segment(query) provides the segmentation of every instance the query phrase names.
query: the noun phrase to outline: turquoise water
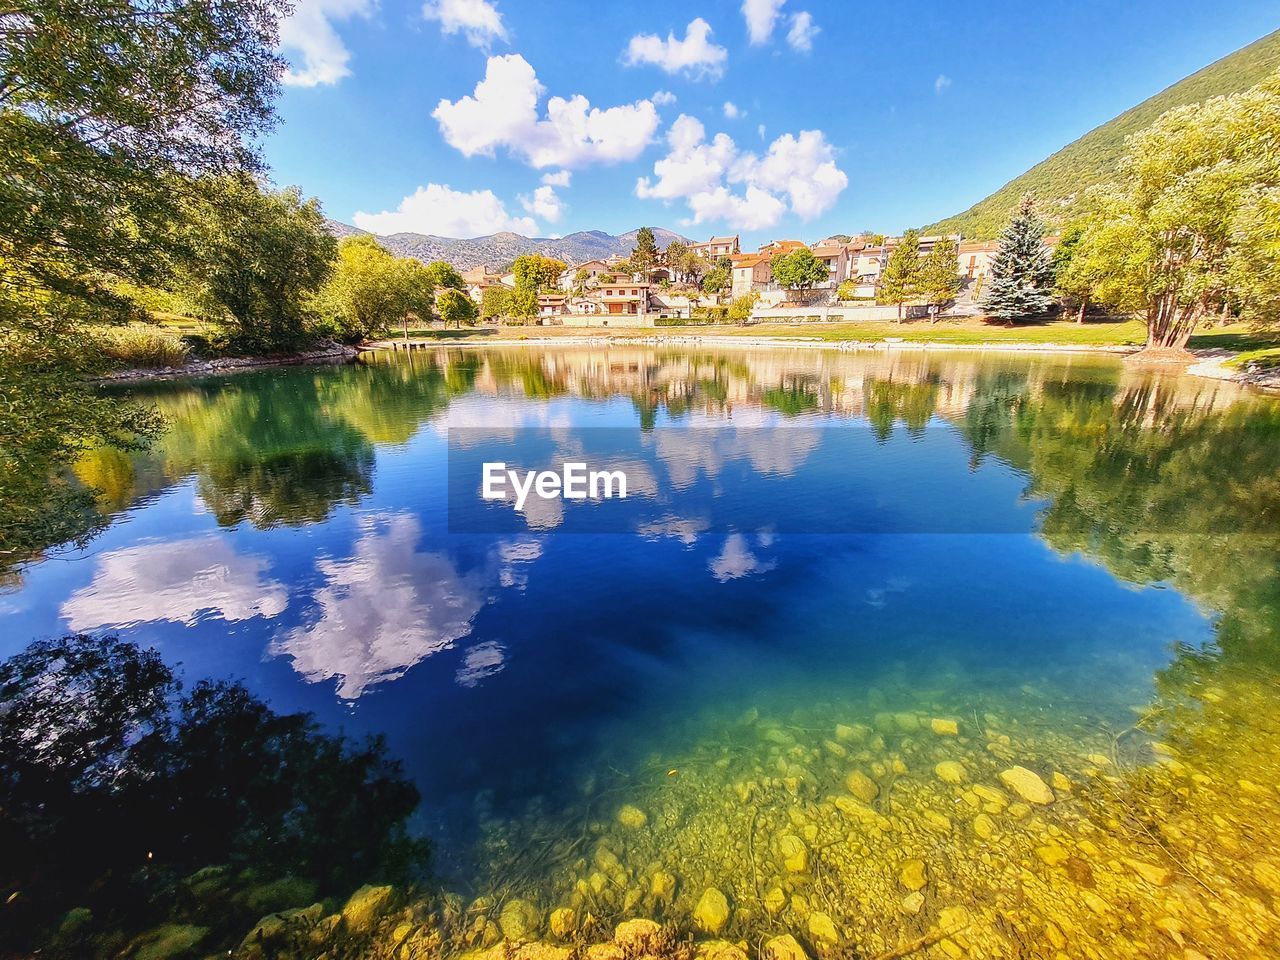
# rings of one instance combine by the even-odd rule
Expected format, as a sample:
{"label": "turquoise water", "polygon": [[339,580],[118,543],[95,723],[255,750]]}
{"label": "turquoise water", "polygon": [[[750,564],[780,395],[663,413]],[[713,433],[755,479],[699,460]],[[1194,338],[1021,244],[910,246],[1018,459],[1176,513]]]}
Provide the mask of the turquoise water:
{"label": "turquoise water", "polygon": [[[965,913],[965,931],[947,940],[974,955],[1010,955],[1057,932],[1076,945],[1127,943],[1105,955],[1162,956],[1196,943],[1245,955],[1258,947],[1275,905],[1251,869],[1277,853],[1247,822],[1269,815],[1280,777],[1249,731],[1275,704],[1280,405],[1224,384],[1132,372],[1113,359],[739,350],[534,348],[430,351],[343,368],[299,368],[140,389],[171,420],[167,436],[147,455],[92,454],[77,473],[100,490],[112,524],[84,549],[65,549],[27,567],[0,600],[4,655],[43,635],[108,631],[155,648],[188,677],[237,677],[279,712],[310,711],[329,729],[381,734],[423,794],[412,826],[435,841],[434,877],[468,901],[480,897],[478,943],[493,935],[483,897],[529,906],[534,932],[551,935],[550,912],[653,916],[737,940],[788,930],[814,949],[828,945],[828,926],[866,952],[889,950]],[[627,463],[640,492],[623,503],[585,503],[519,513],[478,501],[470,475],[490,452],[531,463],[551,448]],[[1196,833],[1196,865],[1130,823],[1135,803],[1151,818],[1210,816],[1162,777],[1192,776],[1247,755],[1267,800],[1225,808],[1241,836],[1219,848]],[[1002,775],[1015,766],[1032,771],[1053,802],[1031,803]],[[731,913],[719,926],[699,910],[709,887],[724,893]],[[1207,723],[1224,690],[1251,713]],[[1171,872],[1174,881],[1151,886],[1126,859]],[[922,886],[901,876],[914,859],[926,866]],[[872,781],[874,796],[859,797],[853,773]],[[1156,921],[1177,917],[1182,945]],[[1207,884],[1227,911],[1204,908]]]}

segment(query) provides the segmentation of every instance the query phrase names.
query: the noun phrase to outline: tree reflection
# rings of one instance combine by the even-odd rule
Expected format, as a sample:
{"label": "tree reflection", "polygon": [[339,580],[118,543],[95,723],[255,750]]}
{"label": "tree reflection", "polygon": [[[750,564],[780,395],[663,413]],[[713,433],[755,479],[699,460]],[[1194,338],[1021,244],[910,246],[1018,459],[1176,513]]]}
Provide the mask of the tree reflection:
{"label": "tree reflection", "polygon": [[[278,715],[238,683],[201,681],[187,692],[156,652],[114,639],[77,635],[37,642],[0,666],[0,841],[6,854],[0,862],[0,950],[24,953],[70,907],[88,907],[96,926],[134,929],[172,917],[184,877],[213,864],[240,873],[240,884],[290,880],[282,889],[304,901],[375,879],[404,880],[425,860],[425,846],[407,836],[404,823],[419,801],[417,792],[377,738],[360,743],[321,732],[309,715]],[[205,902],[189,905],[205,923],[240,932],[262,912],[262,905]]]}

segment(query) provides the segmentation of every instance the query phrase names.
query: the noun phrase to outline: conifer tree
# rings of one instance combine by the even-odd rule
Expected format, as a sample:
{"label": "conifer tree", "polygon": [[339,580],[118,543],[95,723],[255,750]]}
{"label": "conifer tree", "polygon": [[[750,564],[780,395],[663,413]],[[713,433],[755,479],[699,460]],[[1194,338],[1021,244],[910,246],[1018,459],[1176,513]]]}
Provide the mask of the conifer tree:
{"label": "conifer tree", "polygon": [[898,309],[898,320],[902,321],[903,305],[919,296],[919,284],[921,276],[921,263],[919,255],[919,231],[908,230],[891,253],[877,290],[877,302],[884,304],[896,304]]}
{"label": "conifer tree", "polygon": [[958,269],[958,248],[954,239],[944,238],[937,241],[923,260],[921,268],[920,289],[925,300],[933,307],[937,307],[939,311],[954,300],[961,287],[961,280]]}
{"label": "conifer tree", "polygon": [[1010,322],[1048,313],[1055,304],[1053,267],[1050,251],[1043,241],[1044,225],[1034,211],[1034,199],[1029,194],[1021,200],[1018,212],[1000,234],[998,251],[992,259],[980,305],[988,316]]}

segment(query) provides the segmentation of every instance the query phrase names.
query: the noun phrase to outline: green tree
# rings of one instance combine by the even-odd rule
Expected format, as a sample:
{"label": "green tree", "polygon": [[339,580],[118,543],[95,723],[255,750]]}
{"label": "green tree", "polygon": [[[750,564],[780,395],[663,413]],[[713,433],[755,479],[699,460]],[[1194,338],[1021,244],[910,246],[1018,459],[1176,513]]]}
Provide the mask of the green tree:
{"label": "green tree", "polygon": [[853,280],[845,280],[839,285],[836,295],[837,300],[844,301],[850,301],[856,299],[857,295],[857,283]]}
{"label": "green tree", "polygon": [[662,253],[661,261],[669,270],[673,280],[683,281],[685,277],[686,258],[689,252],[689,247],[682,241],[673,239]]}
{"label": "green tree", "polygon": [[728,319],[737,323],[743,323],[750,319],[753,310],[761,295],[756,291],[752,291],[732,300],[728,307]]}
{"label": "green tree", "polygon": [[509,315],[514,318],[522,320],[529,320],[536,316],[538,311],[537,292],[529,287],[518,287],[510,293],[509,308]]}
{"label": "green tree", "polygon": [[316,199],[304,200],[298,188],[279,190],[264,189],[253,177],[237,174],[206,183],[200,199],[188,205],[183,230],[193,258],[184,268],[185,284],[210,320],[226,325],[233,348],[260,353],[297,347],[305,339],[313,298],[333,268],[337,247]]}
{"label": "green tree", "polygon": [[[961,278],[959,273],[958,246],[954,239],[944,238],[937,241],[923,259],[920,272],[919,285],[920,294],[931,307],[936,307],[939,311],[950,305],[955,299],[961,287]],[[931,311],[931,316],[936,316],[935,312]]]}
{"label": "green tree", "polygon": [[491,286],[484,289],[481,296],[480,316],[487,320],[497,320],[511,315],[512,307],[512,291],[502,286]]}
{"label": "green tree", "polygon": [[908,229],[891,253],[877,288],[877,303],[897,305],[898,311],[898,321],[902,320],[904,304],[918,298],[921,267],[919,252],[919,232]]}
{"label": "green tree", "polygon": [[1043,241],[1044,224],[1034,212],[1034,199],[1029,194],[1023,198],[1018,211],[1001,233],[998,248],[992,259],[980,305],[988,316],[1011,322],[1042,315],[1051,310],[1055,301],[1053,290],[1053,272],[1049,250]]}
{"label": "green tree", "polygon": [[1082,225],[1074,225],[1064,231],[1053,252],[1052,261],[1055,290],[1065,303],[1073,304],[1076,308],[1076,322],[1082,325],[1090,301],[1092,290],[1098,278],[1094,276],[1087,258],[1076,256],[1085,232]]}
{"label": "green tree", "polygon": [[732,260],[728,257],[721,257],[709,263],[703,277],[702,288],[708,294],[720,293],[729,288],[732,282]]}
{"label": "green tree", "polygon": [[466,289],[466,284],[458,270],[451,264],[445,261],[434,261],[426,266],[427,276],[434,289],[439,290],[449,289],[462,290]]}
{"label": "green tree", "polygon": [[341,338],[350,341],[360,341],[384,332],[396,324],[406,322],[410,313],[424,320],[430,319],[434,295],[427,268],[417,260],[396,257],[379,245],[371,235],[355,235],[339,242],[335,267],[317,296],[317,305],[322,313],[333,321]]}
{"label": "green tree", "polygon": [[658,263],[660,256],[653,231],[650,227],[644,226],[637,231],[635,245],[631,251],[630,262],[633,272],[647,276]]}
{"label": "green tree", "polygon": [[1145,130],[1129,138],[1117,179],[1091,192],[1084,236],[1075,255],[1092,281],[1093,297],[1111,306],[1145,316],[1148,348],[1183,348],[1201,320],[1224,303],[1237,302],[1245,314],[1261,325],[1277,323],[1275,308],[1280,301],[1280,204],[1275,199],[1280,186],[1280,73],[1247,91],[1171,110]]}
{"label": "green tree", "polygon": [[451,323],[461,328],[464,324],[470,326],[475,324],[478,316],[477,306],[473,300],[465,293],[459,290],[451,289],[445,289],[437,297],[436,308],[446,327]]}
{"label": "green tree", "polygon": [[829,280],[830,276],[827,266],[815,257],[809,248],[799,248],[786,255],[774,259],[772,263],[773,274],[778,283],[789,289],[805,289]]}
{"label": "green tree", "polygon": [[563,261],[536,253],[516,257],[513,266],[517,287],[525,287],[537,293],[557,287],[560,275],[568,268]]}

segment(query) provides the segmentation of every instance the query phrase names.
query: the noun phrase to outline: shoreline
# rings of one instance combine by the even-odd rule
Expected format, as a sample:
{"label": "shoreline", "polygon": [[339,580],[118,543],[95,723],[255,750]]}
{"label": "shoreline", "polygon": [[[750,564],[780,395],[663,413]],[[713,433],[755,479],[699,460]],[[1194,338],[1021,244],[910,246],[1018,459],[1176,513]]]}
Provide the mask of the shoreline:
{"label": "shoreline", "polygon": [[90,380],[96,384],[111,384],[215,375],[272,367],[317,364],[352,363],[362,351],[354,346],[334,344],[314,350],[277,356],[243,357],[231,357],[192,361],[176,367],[132,368],[112,372]]}

